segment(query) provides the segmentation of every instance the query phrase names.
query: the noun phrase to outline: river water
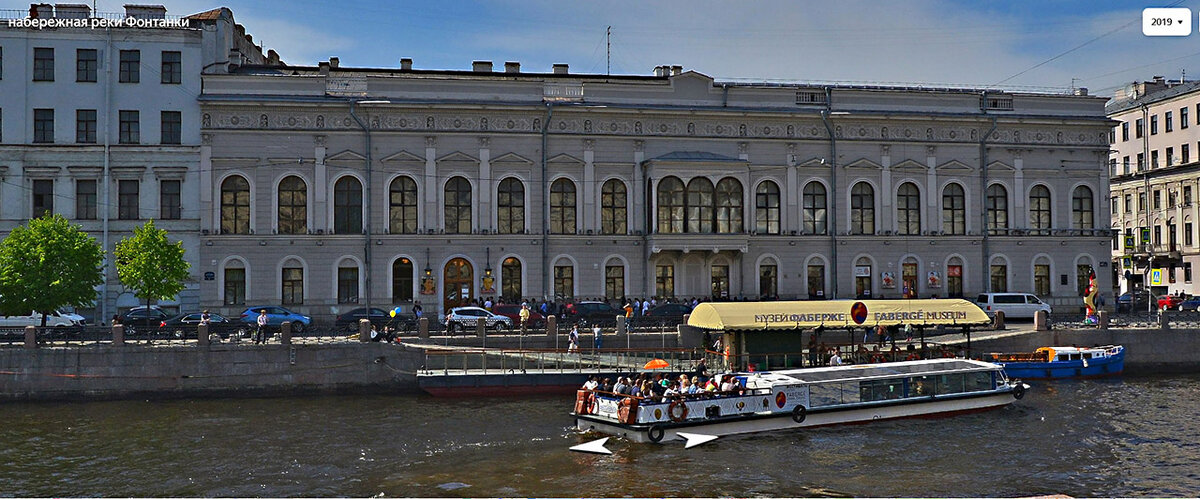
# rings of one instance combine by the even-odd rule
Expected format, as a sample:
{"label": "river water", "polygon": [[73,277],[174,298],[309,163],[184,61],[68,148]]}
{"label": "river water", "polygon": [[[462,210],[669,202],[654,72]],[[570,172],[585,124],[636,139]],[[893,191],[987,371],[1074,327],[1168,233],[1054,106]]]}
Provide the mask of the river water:
{"label": "river water", "polygon": [[680,442],[658,445],[609,440],[612,456],[570,452],[567,447],[596,438],[571,431],[570,397],[452,400],[410,395],[65,403],[12,403],[0,405],[0,496],[584,496],[1002,496],[1065,494],[1072,496],[1198,496],[1200,486],[1200,376],[1159,376],[1036,383],[1025,398],[1001,410],[939,419],[906,420],[722,438],[686,451]]}

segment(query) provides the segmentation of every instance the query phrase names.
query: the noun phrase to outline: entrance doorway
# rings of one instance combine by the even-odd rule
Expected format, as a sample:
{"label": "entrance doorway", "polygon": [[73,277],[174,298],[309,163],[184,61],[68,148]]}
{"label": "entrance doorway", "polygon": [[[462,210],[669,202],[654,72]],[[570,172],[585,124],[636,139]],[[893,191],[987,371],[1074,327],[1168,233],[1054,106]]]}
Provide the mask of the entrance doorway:
{"label": "entrance doorway", "polygon": [[473,268],[469,262],[461,258],[455,258],[448,262],[444,268],[443,277],[444,301],[443,306],[447,312],[452,308],[467,305],[473,298]]}

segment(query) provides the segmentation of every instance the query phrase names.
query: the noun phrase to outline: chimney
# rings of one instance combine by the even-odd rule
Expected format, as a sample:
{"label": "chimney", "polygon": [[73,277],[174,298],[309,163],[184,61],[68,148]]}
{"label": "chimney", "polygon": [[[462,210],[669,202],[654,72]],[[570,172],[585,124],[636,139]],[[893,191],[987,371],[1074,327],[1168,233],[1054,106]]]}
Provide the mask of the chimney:
{"label": "chimney", "polygon": [[509,61],[504,63],[505,73],[520,73],[520,63],[518,62]]}
{"label": "chimney", "polygon": [[90,18],[90,9],[87,5],[79,4],[56,4],[55,7],[56,17],[60,18],[77,19],[85,19]]}
{"label": "chimney", "polygon": [[489,73],[492,72],[492,61],[473,61],[472,66],[472,72],[485,72]]}
{"label": "chimney", "polygon": [[54,17],[53,6],[50,4],[45,3],[41,4],[30,4],[30,18],[39,18],[46,19]]}
{"label": "chimney", "polygon": [[568,64],[562,63],[553,64],[553,74],[568,74]]}
{"label": "chimney", "polygon": [[1153,82],[1156,84],[1160,84],[1164,83],[1164,76],[1158,75],[1157,75],[1153,77]]}
{"label": "chimney", "polygon": [[668,71],[667,66],[656,66],[654,69],[654,76],[658,77],[662,77],[667,76]]}
{"label": "chimney", "polygon": [[1088,88],[1084,87],[1081,87],[1074,90],[1074,95],[1079,96],[1087,96],[1088,94]]}
{"label": "chimney", "polygon": [[336,69],[339,67],[339,63],[340,63],[339,57],[330,57],[329,60],[329,65],[331,69]]}
{"label": "chimney", "polygon": [[676,76],[681,74],[682,72],[682,66],[680,65],[674,65],[670,67],[670,73],[672,76]]}
{"label": "chimney", "polygon": [[318,65],[320,75],[325,76],[329,75],[330,69],[331,64],[327,61],[320,61]]}
{"label": "chimney", "polygon": [[282,61],[281,61],[280,57],[276,51],[272,49],[269,49],[267,55],[267,61],[268,65],[280,65]]}
{"label": "chimney", "polygon": [[162,5],[146,5],[126,4],[124,6],[127,17],[131,17],[139,19],[165,19],[167,9]]}
{"label": "chimney", "polygon": [[413,60],[412,58],[402,58],[400,61],[400,70],[412,70],[412,66]]}

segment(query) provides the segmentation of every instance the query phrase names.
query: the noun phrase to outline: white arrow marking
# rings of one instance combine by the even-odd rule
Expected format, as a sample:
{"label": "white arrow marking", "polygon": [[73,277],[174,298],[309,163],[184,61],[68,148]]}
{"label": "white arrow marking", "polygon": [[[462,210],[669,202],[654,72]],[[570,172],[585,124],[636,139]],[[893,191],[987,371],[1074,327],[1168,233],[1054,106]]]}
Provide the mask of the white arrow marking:
{"label": "white arrow marking", "polygon": [[720,438],[717,436],[691,433],[677,432],[677,436],[686,439],[685,449],[686,449]]}
{"label": "white arrow marking", "polygon": [[602,454],[613,454],[610,450],[604,447],[604,445],[610,437],[605,437],[600,439],[570,447],[570,450],[575,451]]}

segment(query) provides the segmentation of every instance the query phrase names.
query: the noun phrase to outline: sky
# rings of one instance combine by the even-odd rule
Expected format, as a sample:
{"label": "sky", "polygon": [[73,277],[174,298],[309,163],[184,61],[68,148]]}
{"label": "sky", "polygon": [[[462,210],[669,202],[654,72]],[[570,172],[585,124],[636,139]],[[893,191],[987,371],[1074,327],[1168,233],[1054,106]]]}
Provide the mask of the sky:
{"label": "sky", "polygon": [[[733,0],[605,0],[588,2],[567,0],[414,1],[220,0],[162,0],[170,15],[185,15],[225,5],[256,40],[277,51],[287,64],[311,65],[335,55],[343,66],[398,67],[401,57],[413,58],[416,69],[470,70],[472,60],[491,60],[500,71],[504,61],[520,61],[524,72],[549,72],[553,63],[568,63],[572,72],[625,74],[650,75],[657,65],[680,65],[723,81],[834,82],[861,84],[937,84],[1051,91],[1087,86],[1092,94],[1109,95],[1125,84],[1161,75],[1169,79],[1200,78],[1200,30],[1193,29],[1190,37],[1145,37],[1141,31],[1141,10],[1146,7],[1192,7],[1191,23],[1195,29],[1200,0],[1169,0],[1159,3],[1115,2],[1088,0],[1039,1],[1021,0],[997,1]],[[100,11],[119,12],[128,0],[95,0]],[[28,9],[29,1],[0,0],[0,9]],[[604,33],[611,26],[610,46]]]}

